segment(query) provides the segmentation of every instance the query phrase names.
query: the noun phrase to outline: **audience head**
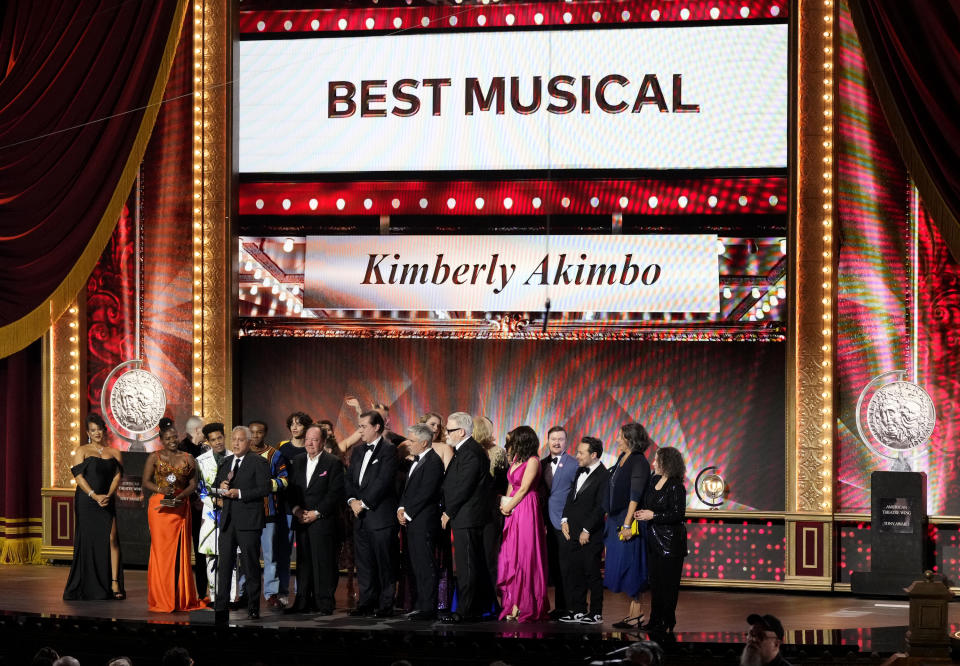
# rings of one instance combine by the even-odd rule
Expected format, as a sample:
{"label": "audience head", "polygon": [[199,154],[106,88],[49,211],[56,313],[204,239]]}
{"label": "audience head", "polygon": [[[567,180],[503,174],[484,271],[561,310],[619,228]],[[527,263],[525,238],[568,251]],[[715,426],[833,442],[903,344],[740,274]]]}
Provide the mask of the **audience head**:
{"label": "audience head", "polygon": [[655,468],[658,473],[665,477],[676,479],[682,483],[685,477],[685,464],[682,455],[679,450],[673,447],[663,447],[657,450],[654,458]]}
{"label": "audience head", "polygon": [[494,433],[494,427],[492,421],[488,418],[484,416],[478,416],[473,418],[473,430],[472,437],[485,448],[489,448],[496,445]]}
{"label": "audience head", "polygon": [[410,453],[414,455],[418,455],[430,447],[433,441],[434,433],[426,424],[418,424],[409,427],[407,431],[409,439],[411,442]]}
{"label": "audience head", "polygon": [[327,438],[326,431],[318,424],[312,424],[307,427],[304,437],[305,447],[306,452],[311,458],[319,455]]}
{"label": "audience head", "polygon": [[643,454],[651,445],[652,441],[644,427],[638,423],[628,423],[622,426],[618,434],[618,443],[622,451],[627,452]]}
{"label": "audience head", "polygon": [[471,415],[465,412],[454,412],[448,416],[446,425],[445,426],[447,443],[453,447],[473,435],[473,419]]}
{"label": "audience head", "polygon": [[446,434],[442,418],[439,414],[432,412],[428,412],[420,416],[419,423],[429,426],[434,434],[433,442],[445,442]]}
{"label": "audience head", "polygon": [[661,646],[654,641],[646,640],[642,640],[633,643],[627,648],[626,655],[626,661],[630,664],[638,664],[644,666],[660,666],[665,663],[665,655]]}
{"label": "audience head", "polygon": [[133,662],[129,657],[123,656],[119,656],[111,659],[107,664],[107,666],[133,666]]}
{"label": "audience head", "polygon": [[539,439],[535,431],[530,426],[522,425],[512,430],[509,437],[510,444],[511,448],[510,453],[513,461],[523,462],[532,457],[537,455],[540,447]]}
{"label": "audience head", "polygon": [[740,666],[760,666],[773,660],[779,652],[784,636],[784,629],[779,619],[772,615],[750,614],[746,620],[750,628],[746,635],[746,642],[740,658]]}
{"label": "audience head", "polygon": [[164,654],[162,660],[162,666],[192,666],[194,662],[185,648],[179,647],[174,647],[167,650]]}
{"label": "audience head", "polygon": [[59,654],[51,647],[41,647],[35,654],[32,659],[31,666],[51,666],[59,658]]}
{"label": "audience head", "polygon": [[588,467],[593,464],[599,459],[603,452],[603,446],[601,441],[597,438],[584,435],[577,447],[576,456],[579,467]]}
{"label": "audience head", "polygon": [[362,441],[367,444],[372,443],[382,436],[385,428],[385,422],[380,412],[373,410],[369,410],[360,414],[358,427]]}
{"label": "audience head", "polygon": [[312,424],[313,421],[311,417],[302,411],[298,411],[289,415],[286,420],[286,426],[290,432],[292,438],[300,439],[304,436],[306,427]]}
{"label": "audience head", "polygon": [[87,417],[86,422],[87,426],[88,442],[99,445],[103,443],[104,436],[105,436],[107,427],[103,419],[99,414],[91,412]]}
{"label": "audience head", "polygon": [[162,446],[169,451],[173,451],[179,449],[179,437],[171,419],[168,423],[161,425],[159,435]]}
{"label": "audience head", "polygon": [[251,433],[251,448],[257,451],[263,450],[261,449],[266,445],[265,438],[268,428],[267,424],[263,421],[259,420],[253,420],[248,423],[248,427]]}
{"label": "audience head", "polygon": [[187,420],[184,426],[186,435],[190,436],[194,443],[198,443],[201,439],[203,423],[202,418],[197,415],[191,415]]}
{"label": "audience head", "polygon": [[75,658],[71,656],[60,656],[57,660],[53,662],[53,666],[80,666],[80,662]]}
{"label": "audience head", "polygon": [[249,428],[243,425],[233,427],[231,441],[231,449],[236,457],[242,457],[249,451],[252,437]]}
{"label": "audience head", "polygon": [[562,426],[557,425],[549,428],[547,435],[547,442],[549,451],[552,456],[560,456],[567,450],[567,433]]}
{"label": "audience head", "polygon": [[223,424],[218,422],[214,422],[202,426],[202,433],[215,453],[222,453],[226,447],[225,433]]}

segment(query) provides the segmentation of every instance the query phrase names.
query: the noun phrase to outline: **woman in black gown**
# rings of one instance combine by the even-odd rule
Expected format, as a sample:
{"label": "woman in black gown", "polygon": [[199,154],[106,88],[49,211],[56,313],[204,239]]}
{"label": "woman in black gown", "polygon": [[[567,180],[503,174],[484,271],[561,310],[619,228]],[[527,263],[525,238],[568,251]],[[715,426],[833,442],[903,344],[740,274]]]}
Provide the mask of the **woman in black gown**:
{"label": "woman in black gown", "polygon": [[673,632],[676,621],[675,615],[684,560],[687,554],[687,535],[685,524],[686,491],[684,486],[685,464],[681,453],[675,447],[661,447],[654,457],[654,476],[650,479],[644,495],[643,508],[635,513],[635,519],[648,523],[647,549],[651,590],[651,614],[649,622],[641,628],[653,633]]}
{"label": "woman in black gown", "polygon": [[122,474],[121,452],[103,445],[107,425],[98,414],[90,414],[87,419],[88,443],[76,450],[81,462],[71,468],[77,486],[74,503],[75,521],[74,554],[71,569],[63,595],[63,600],[85,600],[124,599],[123,574],[116,524],[115,496]]}

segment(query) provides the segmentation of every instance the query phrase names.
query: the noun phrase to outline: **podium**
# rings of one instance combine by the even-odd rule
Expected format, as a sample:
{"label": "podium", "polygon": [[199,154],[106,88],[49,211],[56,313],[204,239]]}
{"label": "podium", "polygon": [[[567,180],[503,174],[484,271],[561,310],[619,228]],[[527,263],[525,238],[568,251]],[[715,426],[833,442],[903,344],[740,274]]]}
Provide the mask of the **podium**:
{"label": "podium", "polygon": [[905,589],[915,581],[923,579],[926,560],[927,511],[926,504],[926,477],[923,473],[878,471],[871,474],[871,570],[867,572],[854,572],[851,576],[851,591],[856,595],[906,597]]}

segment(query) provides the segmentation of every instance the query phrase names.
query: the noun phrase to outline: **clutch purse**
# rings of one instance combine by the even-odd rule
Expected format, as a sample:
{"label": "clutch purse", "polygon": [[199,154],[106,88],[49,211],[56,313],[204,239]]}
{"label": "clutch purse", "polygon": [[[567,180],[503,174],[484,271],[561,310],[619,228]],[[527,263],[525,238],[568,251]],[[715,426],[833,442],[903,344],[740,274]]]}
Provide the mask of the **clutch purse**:
{"label": "clutch purse", "polygon": [[618,534],[618,538],[622,541],[624,541],[624,534],[628,532],[632,535],[635,536],[639,535],[641,527],[639,522],[641,521],[633,520],[631,524],[630,529],[628,530],[621,526]]}

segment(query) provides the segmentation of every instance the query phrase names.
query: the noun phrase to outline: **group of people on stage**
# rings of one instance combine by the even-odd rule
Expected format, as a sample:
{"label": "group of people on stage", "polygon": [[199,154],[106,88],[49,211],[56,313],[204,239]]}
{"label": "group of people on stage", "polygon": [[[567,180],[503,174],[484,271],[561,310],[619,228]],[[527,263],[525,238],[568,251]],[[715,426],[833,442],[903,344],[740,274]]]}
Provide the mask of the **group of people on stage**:
{"label": "group of people on stage", "polygon": [[[505,447],[497,446],[492,421],[457,411],[446,418],[428,412],[402,436],[389,430],[389,409],[380,403],[365,412],[354,397],[347,400],[359,415],[356,432],[338,443],[330,421],[314,422],[308,414],[295,411],[286,421],[291,438],[273,447],[266,444],[267,425],[259,420],[232,428],[228,437],[223,425],[190,417],[183,441],[168,418],[160,423],[161,448],[146,459],[142,486],[153,493],[147,506],[151,541],[147,601],[152,611],[190,610],[204,606],[197,594],[206,592],[215,609],[226,609],[231,600],[244,597],[249,618],[259,618],[261,593],[271,608],[331,615],[341,568],[356,569],[357,603],[350,616],[391,617],[402,607],[409,619],[457,622],[489,618],[525,622],[552,619],[568,623],[601,624],[604,588],[631,598],[629,615],[613,626],[672,632],[683,560],[686,555],[684,461],[678,449],[660,446],[650,462],[646,454],[652,443],[642,424],[628,423],[617,430],[618,460],[608,469],[602,464],[603,442],[583,435],[570,452],[567,432],[558,425],[547,431],[547,456],[539,457],[540,437],[526,424],[507,433]],[[106,427],[94,413],[88,419],[89,443],[78,450],[75,555],[64,599],[120,599],[125,596],[113,501],[121,475],[120,453],[102,445]],[[294,547],[297,585],[294,603],[290,605],[290,569]],[[650,618],[642,625],[641,594],[650,591]],[[549,585],[554,587],[554,609],[549,608]],[[191,573],[191,551],[198,563]]]}

